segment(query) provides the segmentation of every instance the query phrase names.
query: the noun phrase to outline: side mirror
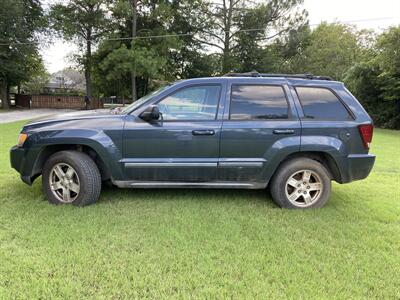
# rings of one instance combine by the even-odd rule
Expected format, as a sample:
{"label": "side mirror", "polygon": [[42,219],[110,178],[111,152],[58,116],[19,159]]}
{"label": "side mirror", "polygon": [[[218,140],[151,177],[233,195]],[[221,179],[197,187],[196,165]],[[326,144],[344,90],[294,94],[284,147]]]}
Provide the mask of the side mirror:
{"label": "side mirror", "polygon": [[155,105],[151,105],[148,107],[140,114],[140,118],[148,122],[152,121],[157,120],[160,118],[160,113],[159,108]]}

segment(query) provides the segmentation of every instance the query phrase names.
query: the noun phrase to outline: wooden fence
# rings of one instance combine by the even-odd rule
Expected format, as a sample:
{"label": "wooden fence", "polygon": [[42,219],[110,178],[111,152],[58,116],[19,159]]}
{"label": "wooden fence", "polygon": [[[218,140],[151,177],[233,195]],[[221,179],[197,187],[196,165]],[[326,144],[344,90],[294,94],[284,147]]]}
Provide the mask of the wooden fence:
{"label": "wooden fence", "polygon": [[[31,108],[54,108],[77,109],[85,109],[85,96],[67,96],[45,95],[31,95]],[[96,109],[103,108],[103,101],[98,99],[92,98],[90,102],[89,109]]]}

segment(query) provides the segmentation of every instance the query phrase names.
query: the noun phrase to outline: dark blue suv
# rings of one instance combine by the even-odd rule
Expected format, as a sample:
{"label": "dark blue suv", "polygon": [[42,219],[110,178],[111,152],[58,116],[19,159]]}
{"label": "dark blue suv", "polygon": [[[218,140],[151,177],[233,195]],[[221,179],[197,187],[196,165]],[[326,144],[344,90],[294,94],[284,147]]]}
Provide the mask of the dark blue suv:
{"label": "dark blue suv", "polygon": [[194,79],[179,81],[155,91],[121,110],[81,112],[63,115],[29,123],[22,129],[18,144],[11,149],[11,164],[20,174],[24,183],[31,184],[36,177],[42,175],[43,191],[49,201],[56,204],[69,203],[80,205],[92,204],[99,198],[102,182],[110,182],[119,187],[142,188],[223,188],[264,189],[269,186],[274,200],[279,206],[289,208],[312,208],[324,206],[331,194],[331,179],[342,184],[367,177],[373,167],[375,156],[368,153],[373,131],[371,118],[343,84],[326,77],[307,75],[285,75],[245,73],[227,75],[222,77]]}

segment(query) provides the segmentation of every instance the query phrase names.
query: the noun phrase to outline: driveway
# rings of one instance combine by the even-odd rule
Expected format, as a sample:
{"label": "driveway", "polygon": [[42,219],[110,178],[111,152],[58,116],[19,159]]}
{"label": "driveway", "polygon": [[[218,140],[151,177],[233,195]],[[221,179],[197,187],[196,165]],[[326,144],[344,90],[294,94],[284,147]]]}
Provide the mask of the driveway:
{"label": "driveway", "polygon": [[0,112],[0,123],[7,123],[16,121],[34,119],[51,115],[60,114],[75,111],[71,109],[28,109],[26,110],[12,110],[8,112]]}

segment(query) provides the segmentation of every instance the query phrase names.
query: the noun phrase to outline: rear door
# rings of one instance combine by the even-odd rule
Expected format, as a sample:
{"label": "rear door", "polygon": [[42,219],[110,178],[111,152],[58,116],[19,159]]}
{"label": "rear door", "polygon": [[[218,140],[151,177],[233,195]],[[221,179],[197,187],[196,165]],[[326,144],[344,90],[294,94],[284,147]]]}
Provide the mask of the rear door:
{"label": "rear door", "polygon": [[218,176],[220,181],[265,182],[268,178],[268,167],[275,163],[280,158],[291,152],[298,151],[300,147],[301,126],[286,80],[276,79],[271,80],[250,78],[236,78],[229,81],[221,135],[220,157],[218,169]]}

